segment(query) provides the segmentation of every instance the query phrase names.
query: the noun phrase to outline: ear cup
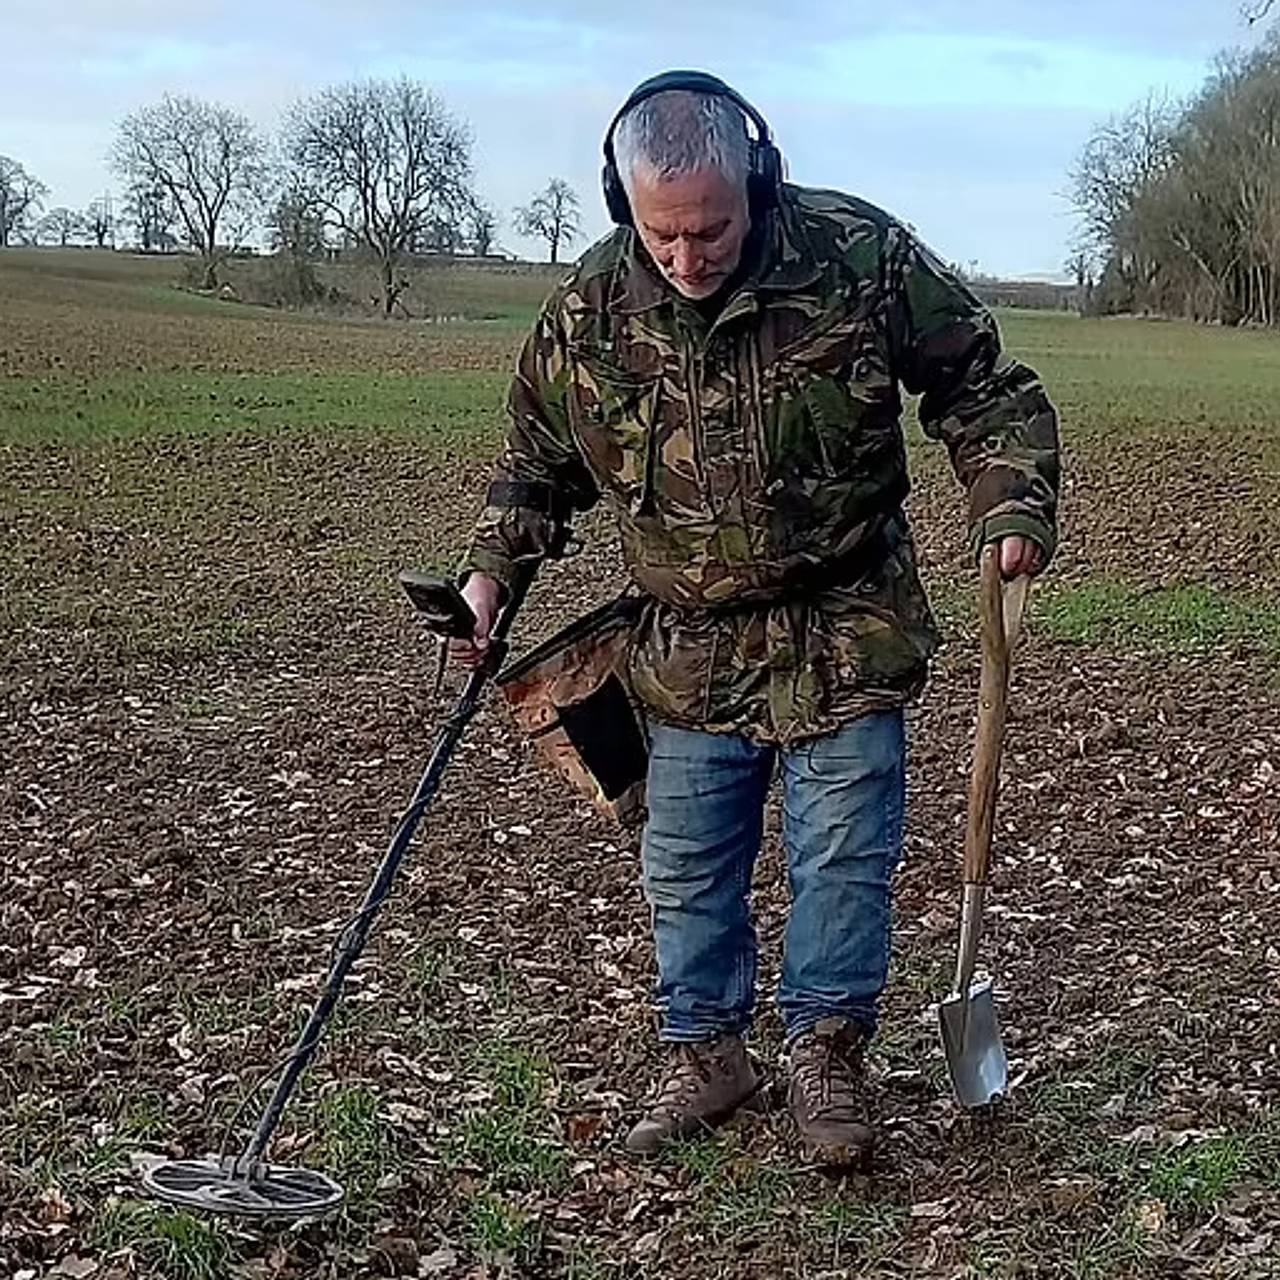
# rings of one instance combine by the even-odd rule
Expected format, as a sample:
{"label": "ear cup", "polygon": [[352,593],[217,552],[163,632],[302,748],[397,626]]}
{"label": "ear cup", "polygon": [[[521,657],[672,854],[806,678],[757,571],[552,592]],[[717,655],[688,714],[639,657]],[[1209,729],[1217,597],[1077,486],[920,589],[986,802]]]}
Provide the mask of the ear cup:
{"label": "ear cup", "polygon": [[770,140],[759,143],[753,150],[754,168],[752,178],[758,188],[762,208],[774,207],[778,203],[784,179],[782,155],[778,148]]}
{"label": "ear cup", "polygon": [[628,226],[633,225],[633,217],[622,180],[615,164],[607,160],[602,169],[602,187],[605,204],[611,218],[617,225]]}

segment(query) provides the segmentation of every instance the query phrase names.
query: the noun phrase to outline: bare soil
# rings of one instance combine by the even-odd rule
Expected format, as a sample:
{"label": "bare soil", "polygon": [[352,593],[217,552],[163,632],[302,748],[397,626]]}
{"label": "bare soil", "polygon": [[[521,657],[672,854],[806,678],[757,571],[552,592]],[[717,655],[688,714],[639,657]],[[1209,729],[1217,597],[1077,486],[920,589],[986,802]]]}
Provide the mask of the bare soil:
{"label": "bare soil", "polygon": [[[448,557],[471,523],[485,468],[480,457],[442,456],[403,438],[306,436],[287,449],[246,438],[133,441],[100,451],[8,446],[5,471],[22,504],[3,518],[14,587],[0,668],[0,841],[0,1275],[129,1277],[590,1276],[1270,1277],[1280,1248],[1280,1018],[1280,692],[1273,658],[1242,645],[1195,651],[1060,643],[1032,625],[1017,661],[985,962],[996,975],[1015,1088],[994,1115],[965,1117],[950,1099],[929,1005],[947,990],[953,946],[976,661],[965,615],[947,618],[948,644],[912,726],[911,806],[885,1026],[872,1058],[872,1102],[885,1140],[872,1177],[832,1183],[802,1166],[780,1107],[654,1165],[626,1160],[619,1143],[659,1065],[648,995],[654,971],[634,845],[541,768],[497,706],[484,709],[464,740],[326,1046],[281,1130],[275,1157],[330,1167],[354,1192],[346,1217],[293,1230],[198,1229],[139,1206],[135,1170],[142,1159],[215,1150],[245,1094],[284,1053],[424,761],[454,684],[432,699],[433,654],[391,581],[395,567]],[[1252,482],[1261,464],[1237,443],[1238,485],[1213,499],[1254,543],[1224,542],[1184,517],[1200,454],[1112,452],[1081,443],[1062,563],[1069,576],[1128,562],[1140,536],[1153,588],[1186,563],[1239,584],[1275,584],[1274,500]],[[620,586],[608,530],[594,521],[585,553],[545,573],[523,619],[521,648]],[[944,599],[970,591],[956,503],[935,460],[923,466],[915,509],[930,582]],[[757,908],[766,961],[755,1050],[777,1072],[780,1026],[769,1004],[787,902],[775,820],[757,874]],[[388,329],[369,361],[467,359]],[[86,326],[81,367],[119,366],[128,351]],[[252,360],[256,320],[219,328],[229,362]],[[29,370],[44,331],[34,322],[2,359]],[[329,363],[322,324],[290,347],[300,362]],[[163,363],[167,340],[158,324],[128,339]]]}

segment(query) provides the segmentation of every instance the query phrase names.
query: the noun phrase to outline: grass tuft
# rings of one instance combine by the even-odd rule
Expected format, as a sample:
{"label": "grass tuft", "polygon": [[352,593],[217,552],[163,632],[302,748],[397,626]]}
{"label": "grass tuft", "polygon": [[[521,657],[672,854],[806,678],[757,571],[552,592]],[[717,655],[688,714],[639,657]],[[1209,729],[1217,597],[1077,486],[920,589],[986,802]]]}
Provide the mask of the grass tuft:
{"label": "grass tuft", "polygon": [[523,1210],[502,1197],[488,1192],[471,1199],[466,1212],[466,1229],[469,1242],[486,1262],[504,1265],[527,1260],[538,1251],[540,1233],[536,1222]]}
{"label": "grass tuft", "polygon": [[1153,1164],[1148,1181],[1149,1192],[1173,1209],[1208,1209],[1214,1207],[1234,1188],[1247,1167],[1248,1153],[1245,1141],[1236,1136],[1227,1136],[1161,1152]]}
{"label": "grass tuft", "polygon": [[135,1271],[156,1280],[224,1280],[233,1256],[231,1244],[219,1225],[191,1214],[146,1204],[110,1199],[93,1220],[88,1235],[88,1242],[93,1251],[109,1255],[124,1254],[142,1264]]}
{"label": "grass tuft", "polygon": [[378,1194],[379,1183],[399,1170],[401,1162],[387,1125],[382,1122],[380,1099],[372,1089],[362,1086],[350,1086],[325,1094],[316,1109],[320,1134],[318,1163],[342,1183],[347,1193],[346,1212],[349,1217],[358,1218],[371,1209]]}
{"label": "grass tuft", "polygon": [[479,1168],[492,1187],[550,1192],[562,1187],[567,1180],[568,1152],[557,1138],[549,1105],[554,1083],[550,1062],[541,1050],[524,1048],[501,1039],[483,1042],[475,1051],[475,1061],[494,1093],[492,1105],[466,1115],[451,1136],[445,1154],[451,1164]]}

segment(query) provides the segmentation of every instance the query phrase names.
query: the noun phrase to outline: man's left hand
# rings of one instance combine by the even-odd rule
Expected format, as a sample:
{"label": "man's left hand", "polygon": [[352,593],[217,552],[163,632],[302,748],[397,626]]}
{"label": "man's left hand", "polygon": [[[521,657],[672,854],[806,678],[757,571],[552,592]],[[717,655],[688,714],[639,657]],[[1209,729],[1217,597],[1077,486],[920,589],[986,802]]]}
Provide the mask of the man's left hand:
{"label": "man's left hand", "polygon": [[1043,556],[1039,545],[1033,540],[1021,535],[1009,535],[999,539],[1000,566],[1003,579],[1010,580],[1022,575],[1032,576],[1040,572],[1043,567]]}

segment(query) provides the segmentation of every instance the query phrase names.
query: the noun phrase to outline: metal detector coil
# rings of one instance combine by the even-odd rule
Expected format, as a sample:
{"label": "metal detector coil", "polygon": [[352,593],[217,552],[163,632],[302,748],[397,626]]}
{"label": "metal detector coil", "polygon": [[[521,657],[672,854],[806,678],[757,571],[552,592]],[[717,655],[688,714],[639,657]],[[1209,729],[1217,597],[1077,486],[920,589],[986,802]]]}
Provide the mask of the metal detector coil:
{"label": "metal detector coil", "polygon": [[270,1164],[247,1166],[238,1158],[212,1158],[165,1161],[142,1174],[143,1186],[148,1192],[172,1204],[209,1213],[261,1218],[298,1219],[319,1217],[336,1209],[346,1196],[339,1183],[317,1171]]}

